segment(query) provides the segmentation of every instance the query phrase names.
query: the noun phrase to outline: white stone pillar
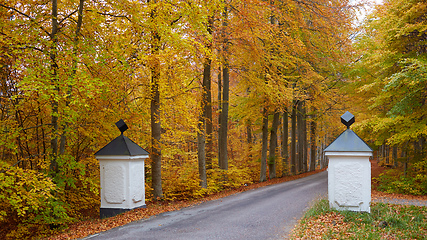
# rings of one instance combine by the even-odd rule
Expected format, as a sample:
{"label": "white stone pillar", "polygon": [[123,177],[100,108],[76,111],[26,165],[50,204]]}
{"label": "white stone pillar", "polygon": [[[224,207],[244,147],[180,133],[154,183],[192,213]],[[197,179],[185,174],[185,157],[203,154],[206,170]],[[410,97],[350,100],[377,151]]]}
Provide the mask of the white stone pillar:
{"label": "white stone pillar", "polygon": [[338,210],[344,210],[370,212],[371,192],[371,165],[369,160],[372,155],[372,149],[355,133],[350,129],[350,125],[355,122],[354,116],[347,111],[341,118],[342,123],[347,126],[347,130],[342,133],[338,138],[327,147],[324,151],[329,160],[328,169],[328,197],[330,206]]}
{"label": "white stone pillar", "polygon": [[329,158],[328,173],[328,197],[330,206],[335,209],[340,210],[344,210],[370,212],[371,192],[371,165],[369,159],[373,154],[370,152],[326,152],[325,155]]}
{"label": "white stone pillar", "polygon": [[116,124],[122,134],[114,139],[95,154],[100,163],[100,188],[101,186],[100,196],[101,200],[100,213],[100,218],[109,217],[137,208],[145,207],[145,175],[144,160],[149,157],[149,153],[125,136],[123,134],[128,126],[121,120]]}
{"label": "white stone pillar", "polygon": [[100,163],[100,178],[101,192],[100,190],[101,204],[100,209],[101,213],[101,217],[113,216],[120,213],[136,208],[145,207],[145,189],[144,166],[144,159],[149,156],[98,156],[97,158]]}

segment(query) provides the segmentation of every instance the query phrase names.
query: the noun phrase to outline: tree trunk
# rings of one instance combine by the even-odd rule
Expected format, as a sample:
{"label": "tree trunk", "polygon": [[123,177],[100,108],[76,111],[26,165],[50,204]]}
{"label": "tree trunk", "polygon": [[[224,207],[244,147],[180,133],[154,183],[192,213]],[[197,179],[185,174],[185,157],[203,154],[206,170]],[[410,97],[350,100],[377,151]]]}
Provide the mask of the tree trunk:
{"label": "tree trunk", "polygon": [[303,170],[303,150],[304,146],[303,143],[303,124],[302,107],[302,103],[300,100],[297,105],[297,169],[296,167],[297,171],[298,174],[302,172]]}
{"label": "tree trunk", "polygon": [[[223,59],[224,57],[223,64],[223,87],[221,115],[220,124],[220,135],[219,158],[219,167],[224,170],[228,170],[228,154],[227,149],[228,127],[228,119],[229,97],[229,65],[227,57],[228,47],[228,40],[226,35],[224,36],[223,51]],[[224,19],[223,26],[227,28],[228,22],[228,11],[226,6],[224,12]]]}
{"label": "tree trunk", "polygon": [[200,116],[199,120],[197,137],[198,155],[198,164],[200,183],[200,187],[203,188],[207,188],[207,183],[206,166],[206,162],[205,141],[205,132],[204,130],[205,126],[205,122],[203,116],[203,112]]}
{"label": "tree trunk", "polygon": [[263,182],[267,180],[266,177],[266,164],[267,158],[268,138],[268,115],[266,107],[264,107],[263,112],[263,117],[262,136],[262,143],[261,162],[261,167],[260,178],[260,182]]}
{"label": "tree trunk", "polygon": [[270,144],[269,155],[270,153],[269,160],[269,178],[271,179],[276,178],[276,163],[277,155],[276,157],[277,143],[277,131],[279,124],[280,117],[280,113],[277,111],[274,113],[272,125],[270,133]]}
{"label": "tree trunk", "polygon": [[398,155],[398,149],[396,145],[395,144],[392,148],[392,155],[393,163],[394,167],[398,167],[398,160],[397,162]]}
{"label": "tree trunk", "polygon": [[307,131],[306,110],[305,101],[303,101],[302,104],[301,108],[302,112],[301,111],[302,119],[302,127],[301,125],[302,133],[301,131],[303,140],[302,145],[302,161],[303,165],[302,170],[303,172],[307,172],[308,163],[307,162],[308,157],[307,156],[308,151],[307,136]]}
{"label": "tree trunk", "polygon": [[[310,171],[314,171],[316,167],[316,148],[317,150],[316,141],[316,123],[317,125],[315,118],[317,117],[314,115],[312,115],[312,120],[310,126],[310,145],[311,143],[310,150],[311,151],[310,158]],[[317,109],[314,109],[314,113],[316,110]]]}
{"label": "tree trunk", "polygon": [[[73,67],[71,79],[74,79],[77,71],[77,51],[79,39],[80,32],[82,24],[83,16],[84,0],[80,0],[78,10],[78,18],[76,26],[75,37],[74,35],[73,58],[72,65]],[[60,141],[60,145],[59,150],[60,155],[63,155],[65,151],[66,141],[66,128],[68,128],[70,124],[69,121],[66,121],[62,130]],[[69,84],[67,90],[67,94],[65,106],[68,108],[71,101],[71,96],[73,88],[73,84]]]}
{"label": "tree trunk", "polygon": [[218,119],[218,165],[219,165],[221,140],[221,133],[219,129],[220,129],[221,121],[222,103],[222,70],[220,66],[218,69],[218,91],[218,110],[219,114]]}
{"label": "tree trunk", "polygon": [[248,145],[251,145],[253,142],[252,138],[252,134],[251,121],[249,120],[247,120],[246,123],[247,140]]}
{"label": "tree trunk", "polygon": [[[210,58],[206,58],[204,66],[203,79],[204,91],[206,91],[206,97],[205,101],[206,101],[204,108],[204,113],[206,129],[206,148],[207,146],[206,153],[206,169],[212,169],[213,147],[212,137],[213,129],[212,103],[211,78],[211,62],[212,62]],[[207,29],[209,34],[212,35],[213,29],[213,17],[209,17]],[[211,49],[212,42],[211,44],[210,42],[208,48]]]}
{"label": "tree trunk", "polygon": [[389,152],[390,148],[388,144],[386,144],[385,147],[385,162],[387,166],[389,163],[389,154],[390,156]]}
{"label": "tree trunk", "polygon": [[404,167],[404,176],[406,176],[408,167],[409,159],[409,141],[407,141],[404,148],[402,152],[402,157],[406,158],[405,159],[405,162],[403,163]]}
{"label": "tree trunk", "polygon": [[291,123],[291,174],[295,175],[297,171],[296,170],[297,168],[296,163],[297,165],[296,156],[296,113],[296,108],[298,103],[295,99],[293,102],[292,108]]}
{"label": "tree trunk", "polygon": [[[211,60],[207,58],[205,60],[203,76],[202,87],[202,97],[201,106],[202,112],[200,115],[199,119],[197,136],[198,158],[199,171],[200,181],[200,186],[203,188],[207,188],[207,183],[206,168],[207,162],[206,155],[207,123],[209,120],[207,117],[209,109],[212,117],[212,114],[209,96],[210,94],[210,72]],[[212,167],[211,161],[209,166]]]}
{"label": "tree trunk", "polygon": [[283,168],[282,173],[282,177],[287,175],[288,174],[289,166],[288,159],[289,155],[288,148],[288,113],[289,112],[285,111],[283,113],[283,119],[282,138],[282,149],[281,153],[282,157],[282,166]]}
{"label": "tree trunk", "polygon": [[160,96],[158,83],[160,75],[159,66],[158,62],[152,70],[151,89],[152,98],[151,101],[151,120],[152,148],[151,152],[152,166],[152,182],[153,192],[154,198],[162,198],[163,196],[162,188],[161,171],[161,149],[160,145],[161,135],[160,110]]}
{"label": "tree trunk", "polygon": [[[151,156],[152,164],[151,162],[152,172],[152,181],[153,195],[154,199],[163,198],[162,182],[161,175],[161,148],[160,144],[161,138],[160,106],[160,94],[159,90],[160,72],[160,62],[159,58],[160,46],[160,42],[161,38],[159,34],[156,30],[153,30],[151,34],[152,34],[152,39],[151,52],[153,57],[151,67],[151,137],[152,143],[151,152]],[[157,17],[154,9],[151,13],[151,17],[153,21]]]}
{"label": "tree trunk", "polygon": [[51,104],[52,111],[51,116],[52,133],[51,134],[51,153],[52,155],[50,161],[50,170],[54,177],[58,171],[57,154],[58,156],[58,133],[59,125],[58,127],[59,104],[57,98],[54,96],[59,95],[59,91],[58,66],[56,61],[57,53],[57,46],[58,38],[57,40],[58,26],[58,5],[57,0],[52,0],[52,28],[50,37],[51,45],[50,53],[51,65],[50,65],[52,77],[51,83],[54,87],[54,94]]}
{"label": "tree trunk", "polygon": [[251,161],[252,157],[252,142],[253,144],[252,134],[251,121],[249,120],[247,120],[246,123],[247,140],[248,148],[248,157]]}

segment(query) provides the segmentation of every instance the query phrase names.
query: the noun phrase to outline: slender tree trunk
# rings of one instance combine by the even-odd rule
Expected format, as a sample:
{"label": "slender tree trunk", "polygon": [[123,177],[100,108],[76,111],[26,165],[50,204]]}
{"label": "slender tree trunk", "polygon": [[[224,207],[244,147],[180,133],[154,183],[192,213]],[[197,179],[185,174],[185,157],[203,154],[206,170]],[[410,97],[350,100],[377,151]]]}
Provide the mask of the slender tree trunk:
{"label": "slender tree trunk", "polygon": [[297,171],[297,165],[296,167],[297,162],[296,157],[296,115],[296,108],[298,103],[295,99],[293,102],[292,108],[291,123],[291,174],[295,175]]}
{"label": "slender tree trunk", "polygon": [[251,121],[249,120],[247,120],[246,123],[247,140],[247,142],[250,146],[253,142],[252,138],[252,134]]}
{"label": "slender tree trunk", "polygon": [[[206,148],[207,146],[206,155],[206,169],[212,169],[213,147],[212,137],[213,129],[212,103],[211,78],[211,62],[212,62],[210,58],[206,58],[204,66],[203,79],[204,91],[206,91],[206,102],[204,111],[206,128]],[[209,34],[212,35],[213,29],[213,16],[209,17],[207,29]],[[208,49],[211,49],[212,43],[209,43]]]}
{"label": "slender tree trunk", "polygon": [[386,144],[385,147],[385,162],[387,166],[389,163],[389,157],[390,153],[389,155],[389,149],[390,149],[388,144]]}
{"label": "slender tree trunk", "polygon": [[[207,188],[206,163],[207,162],[206,157],[207,156],[206,151],[206,135],[207,121],[209,121],[207,118],[207,113],[210,109],[210,100],[208,95],[210,95],[210,70],[211,60],[207,58],[205,60],[203,76],[202,87],[202,97],[201,106],[202,112],[199,118],[197,138],[198,154],[198,159],[200,182],[200,186],[203,188]],[[210,163],[210,167],[212,167],[211,162]],[[212,114],[212,111],[209,112]]]}
{"label": "slender tree trunk", "polygon": [[303,171],[303,147],[304,149],[303,140],[303,124],[302,107],[302,103],[300,100],[297,105],[297,151],[297,172],[300,173]]}
{"label": "slender tree trunk", "polygon": [[228,128],[228,108],[229,102],[228,104],[229,98],[229,71],[227,66],[226,65],[223,69],[223,88],[222,107],[221,112],[220,135],[220,150],[219,167],[222,169],[227,170],[228,168],[228,154],[227,150]]}
{"label": "slender tree trunk", "polygon": [[[316,148],[317,150],[316,141],[316,123],[317,125],[315,118],[317,117],[314,115],[312,115],[312,120],[310,126],[310,145],[311,143],[310,150],[311,151],[310,158],[310,171],[314,171],[316,167]],[[317,109],[314,109],[314,113],[316,110]]]}
{"label": "slender tree trunk", "polygon": [[163,196],[162,186],[161,171],[161,149],[160,145],[161,135],[160,109],[160,96],[159,87],[158,83],[160,75],[160,66],[158,61],[152,69],[151,90],[152,97],[151,102],[151,122],[152,144],[151,156],[152,162],[152,182],[153,192],[154,198],[162,198]]}
{"label": "slender tree trunk", "polygon": [[[83,16],[84,0],[80,0],[78,10],[78,18],[75,33],[73,44],[74,44],[73,49],[73,58],[72,65],[73,67],[71,79],[74,79],[77,71],[77,54],[79,38],[81,28],[82,24]],[[69,126],[70,125],[69,121],[66,121],[62,130],[60,141],[60,147],[59,149],[60,155],[63,155],[65,151],[66,141],[66,130]],[[67,90],[67,94],[65,106],[68,108],[71,101],[71,96],[73,88],[73,84],[69,84]]]}
{"label": "slender tree trunk", "polygon": [[302,170],[303,172],[307,172],[308,163],[307,162],[308,157],[307,156],[308,151],[307,136],[307,131],[306,110],[305,101],[303,101],[302,104],[301,108],[302,112],[301,111],[302,119],[302,127],[301,125],[302,133],[301,131],[303,140],[302,145],[302,161],[303,165]]}
{"label": "slender tree trunk", "polygon": [[219,114],[218,119],[218,166],[219,164],[220,155],[221,137],[221,131],[220,133],[221,125],[221,121],[222,103],[222,70],[220,66],[218,69],[218,110]]}
{"label": "slender tree trunk", "polygon": [[406,176],[408,167],[409,159],[409,152],[408,154],[409,148],[409,141],[407,141],[405,145],[404,149],[402,153],[402,157],[406,158],[405,159],[405,161],[403,165],[404,165],[404,176]]}
{"label": "slender tree trunk", "polygon": [[398,149],[396,145],[395,144],[392,148],[392,155],[393,163],[394,167],[398,167],[398,160],[397,162],[398,155]]}
{"label": "slender tree trunk", "polygon": [[276,157],[277,143],[277,131],[279,124],[280,117],[280,113],[277,111],[274,113],[272,125],[270,133],[270,144],[269,155],[270,153],[269,160],[269,178],[271,179],[276,178],[276,163],[277,155]]}
{"label": "slender tree trunk", "polygon": [[260,178],[260,182],[263,182],[267,180],[266,177],[266,170],[267,166],[266,163],[267,159],[268,139],[268,115],[266,107],[264,107],[263,112],[263,116],[262,135],[262,139],[261,166]]}
{"label": "slender tree trunk", "polygon": [[[219,155],[219,167],[224,170],[228,170],[228,154],[227,149],[228,127],[228,118],[229,96],[229,65],[227,57],[228,51],[228,41],[226,33],[224,37],[223,50],[223,87],[222,104],[220,124],[220,138]],[[226,6],[224,12],[224,20],[223,25],[225,29],[228,24],[228,11]]]}
{"label": "slender tree trunk", "polygon": [[249,152],[248,158],[251,159],[252,159],[252,142],[253,144],[252,134],[251,121],[249,120],[247,120],[246,123],[247,140],[248,148],[248,154]]}
{"label": "slender tree trunk", "polygon": [[[162,182],[161,175],[161,145],[160,147],[161,139],[161,131],[160,108],[160,94],[159,90],[160,74],[160,62],[159,58],[160,46],[160,42],[161,38],[159,34],[156,30],[153,30],[151,34],[152,34],[152,42],[151,51],[153,59],[151,65],[150,63],[151,69],[151,141],[152,139],[151,155],[152,165],[151,163],[152,171],[152,181],[153,195],[154,199],[163,198]],[[156,12],[154,9],[151,13],[151,19],[155,21],[156,16]]]}
{"label": "slender tree trunk", "polygon": [[198,155],[198,163],[199,173],[200,183],[200,187],[205,188],[207,188],[207,183],[206,166],[206,162],[205,141],[205,129],[204,131],[205,126],[205,122],[203,116],[203,114],[201,114],[199,120],[197,137]]}
{"label": "slender tree trunk", "polygon": [[283,112],[283,119],[282,138],[282,152],[281,150],[282,156],[282,169],[283,167],[282,173],[282,177],[288,175],[289,165],[288,160],[289,156],[288,147],[288,114],[287,110]]}
{"label": "slender tree trunk", "polygon": [[58,167],[57,159],[58,151],[58,136],[59,124],[58,126],[59,104],[57,99],[55,96],[59,94],[59,88],[58,69],[58,65],[56,61],[57,53],[57,46],[58,38],[57,40],[58,26],[58,5],[57,0],[52,0],[52,28],[50,37],[51,45],[50,53],[51,67],[51,83],[54,87],[54,92],[52,98],[51,106],[52,110],[51,119],[52,130],[51,137],[51,152],[50,169],[54,177],[59,170]]}

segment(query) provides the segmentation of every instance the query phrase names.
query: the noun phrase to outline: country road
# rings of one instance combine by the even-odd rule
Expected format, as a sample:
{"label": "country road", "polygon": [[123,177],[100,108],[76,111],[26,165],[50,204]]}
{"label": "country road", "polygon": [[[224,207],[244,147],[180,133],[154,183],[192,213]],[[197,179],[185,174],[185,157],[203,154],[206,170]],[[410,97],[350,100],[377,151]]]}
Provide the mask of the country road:
{"label": "country road", "polygon": [[303,213],[315,199],[327,196],[327,171],[292,181],[251,190],[233,195],[220,199],[203,203],[199,205],[172,212],[165,213],[143,220],[135,222],[84,238],[89,240],[102,239],[174,239],[225,239],[229,240],[234,239],[286,239],[289,233]]}

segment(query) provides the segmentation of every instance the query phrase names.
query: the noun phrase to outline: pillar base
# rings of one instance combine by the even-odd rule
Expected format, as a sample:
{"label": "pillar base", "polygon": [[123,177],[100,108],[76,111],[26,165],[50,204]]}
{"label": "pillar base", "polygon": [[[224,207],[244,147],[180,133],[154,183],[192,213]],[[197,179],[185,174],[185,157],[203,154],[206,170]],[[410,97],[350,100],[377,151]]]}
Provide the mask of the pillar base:
{"label": "pillar base", "polygon": [[142,208],[146,208],[146,207],[145,203],[144,205],[130,209],[116,208],[100,208],[100,217],[101,219],[106,218],[112,217],[125,212],[135,209]]}

